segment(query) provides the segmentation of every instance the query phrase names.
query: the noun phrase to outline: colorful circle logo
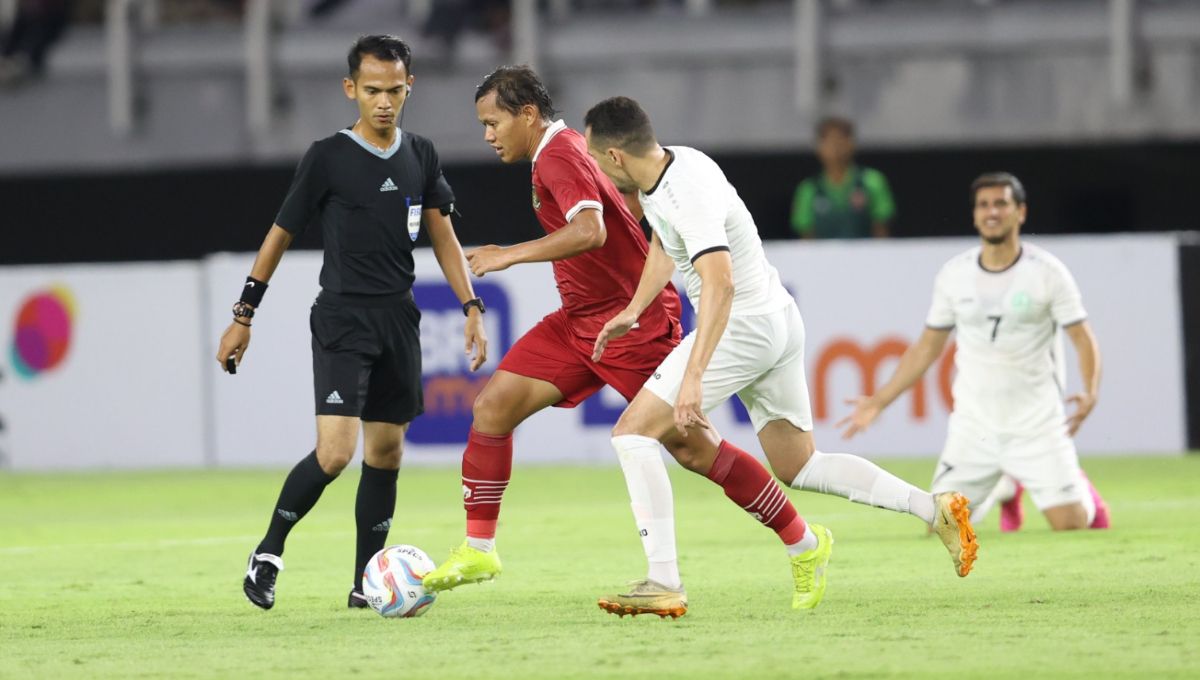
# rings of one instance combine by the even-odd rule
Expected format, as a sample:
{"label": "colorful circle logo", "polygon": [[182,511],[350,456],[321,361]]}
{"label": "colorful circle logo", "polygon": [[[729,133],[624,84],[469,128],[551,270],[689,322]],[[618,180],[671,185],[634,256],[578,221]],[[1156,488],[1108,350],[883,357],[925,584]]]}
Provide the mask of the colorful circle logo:
{"label": "colorful circle logo", "polygon": [[16,316],[14,340],[11,349],[12,362],[18,375],[27,379],[58,367],[64,360],[70,348],[71,334],[76,308],[74,297],[66,287],[56,286],[46,291],[39,291],[28,297],[20,306]]}

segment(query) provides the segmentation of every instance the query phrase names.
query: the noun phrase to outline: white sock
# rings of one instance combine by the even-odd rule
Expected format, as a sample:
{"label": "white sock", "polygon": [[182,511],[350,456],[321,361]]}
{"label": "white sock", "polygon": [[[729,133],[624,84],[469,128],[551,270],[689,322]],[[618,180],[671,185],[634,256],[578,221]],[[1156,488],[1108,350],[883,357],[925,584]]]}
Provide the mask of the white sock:
{"label": "white sock", "polygon": [[818,546],[818,538],[812,530],[810,526],[806,523],[804,535],[799,542],[787,545],[786,548],[789,556],[795,556],[814,549]]}
{"label": "white sock", "polygon": [[492,552],[495,548],[495,538],[480,538],[468,537],[467,542],[468,546],[481,552]]}
{"label": "white sock", "polygon": [[668,587],[677,588],[681,586],[676,553],[672,489],[657,440],[639,435],[621,435],[612,438],[612,445],[618,456],[630,496],[632,509],[649,565],[648,577]]}
{"label": "white sock", "polygon": [[934,519],[935,505],[932,494],[918,488],[889,473],[867,459],[855,455],[840,453],[823,453],[816,450],[790,486],[795,489],[810,490],[844,497],[855,502],[914,515],[931,525]]}

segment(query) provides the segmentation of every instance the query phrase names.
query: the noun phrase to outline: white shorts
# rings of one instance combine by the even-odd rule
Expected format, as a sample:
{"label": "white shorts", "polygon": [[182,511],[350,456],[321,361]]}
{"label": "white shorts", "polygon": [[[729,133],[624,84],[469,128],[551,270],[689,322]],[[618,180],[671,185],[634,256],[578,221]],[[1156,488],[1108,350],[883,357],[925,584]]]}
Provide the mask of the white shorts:
{"label": "white shorts", "polygon": [[[772,421],[785,420],[802,430],[811,432],[813,425],[804,364],[804,327],[798,308],[793,303],[773,313],[753,316],[731,317],[723,335],[717,345],[702,380],[704,413],[709,413],[736,393],[747,408],[756,433]],[[675,404],[695,338],[694,330],[669,354],[644,386],[668,404]]]}
{"label": "white shorts", "polygon": [[986,498],[1002,474],[1008,474],[1025,487],[1037,508],[1043,511],[1049,508],[1083,502],[1090,498],[1088,484],[1080,467],[1073,440],[1067,435],[1066,426],[1037,436],[998,435],[964,422],[952,415],[945,446],[937,465],[931,487],[931,492],[957,491],[965,495],[974,505]]}

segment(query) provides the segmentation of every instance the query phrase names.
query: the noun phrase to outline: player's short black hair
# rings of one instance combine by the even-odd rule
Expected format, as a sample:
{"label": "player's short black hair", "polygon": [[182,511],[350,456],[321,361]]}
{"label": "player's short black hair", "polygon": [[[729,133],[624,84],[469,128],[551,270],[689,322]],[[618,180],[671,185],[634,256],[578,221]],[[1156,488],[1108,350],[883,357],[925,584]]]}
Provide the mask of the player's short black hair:
{"label": "player's short black hair", "polygon": [[650,149],[657,141],[648,115],[635,100],[622,96],[616,96],[602,101],[591,108],[586,114],[584,120],[585,128],[590,127],[593,139],[603,139],[606,146],[613,146],[640,156]]}
{"label": "player's short black hair", "polygon": [[491,92],[495,92],[497,105],[503,110],[515,116],[524,105],[532,105],[537,107],[543,119],[550,120],[558,113],[545,86],[533,69],[526,65],[501,66],[486,76],[476,89],[474,101],[477,102]]}
{"label": "player's short black hair", "polygon": [[853,138],[855,134],[854,122],[846,118],[837,116],[827,116],[820,119],[817,123],[814,129],[815,137],[818,139],[822,138],[826,133],[832,130],[838,130],[848,137]]}
{"label": "player's short black hair", "polygon": [[1006,186],[1010,188],[1015,202],[1019,205],[1024,205],[1026,201],[1026,192],[1020,180],[1009,172],[990,172],[979,176],[972,182],[970,192],[972,208],[974,206],[978,191],[983,188],[991,187]]}
{"label": "player's short black hair", "polygon": [[404,65],[406,73],[411,75],[411,50],[407,44],[399,38],[393,35],[381,34],[359,36],[350,49],[347,58],[349,77],[356,80],[364,56],[371,56],[381,61],[390,62],[401,61]]}

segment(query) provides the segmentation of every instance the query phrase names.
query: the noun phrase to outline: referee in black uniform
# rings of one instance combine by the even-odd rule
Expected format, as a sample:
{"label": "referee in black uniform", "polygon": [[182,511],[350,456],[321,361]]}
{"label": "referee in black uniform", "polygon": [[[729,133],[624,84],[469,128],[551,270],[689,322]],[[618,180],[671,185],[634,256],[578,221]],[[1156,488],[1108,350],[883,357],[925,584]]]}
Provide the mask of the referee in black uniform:
{"label": "referee in black uniform", "polygon": [[374,35],[359,38],[348,53],[349,74],[343,81],[345,95],[358,104],[359,118],[353,126],[312,144],[300,163],[287,196],[257,256],[216,356],[223,368],[233,374],[249,346],[251,323],[269,280],[294,236],[315,220],[321,225],[325,247],[319,294],[310,315],[317,428],[317,448],[294,467],[285,479],[265,537],[250,555],[243,590],[252,603],[267,610],[273,606],[275,585],[288,532],[316,503],[325,488],[351,461],[361,424],[364,440],[364,459],[355,507],[357,538],[354,583],[348,606],[366,607],[361,589],[364,564],[385,544],[394,509],[403,438],[408,423],[423,412],[419,312],[412,298],[414,243],[421,229],[426,229],[446,280],[463,304],[465,345],[474,371],[486,360],[487,341],[482,323],[483,303],[474,295],[463,254],[450,220],[454,198],[431,141],[396,128],[398,116],[412,89],[409,46],[394,36]]}

